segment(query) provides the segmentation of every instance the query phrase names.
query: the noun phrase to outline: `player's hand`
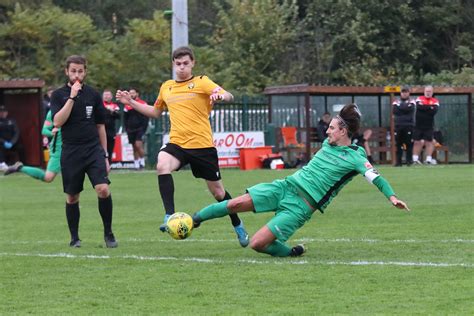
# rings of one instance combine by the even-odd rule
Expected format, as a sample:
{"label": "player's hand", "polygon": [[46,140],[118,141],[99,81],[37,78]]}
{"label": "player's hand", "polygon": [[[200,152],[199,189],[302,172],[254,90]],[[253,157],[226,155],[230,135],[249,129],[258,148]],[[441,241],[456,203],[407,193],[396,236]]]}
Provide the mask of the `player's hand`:
{"label": "player's hand", "polygon": [[125,91],[117,90],[116,95],[116,99],[123,104],[125,104],[130,105],[131,101],[131,97],[129,92],[127,91]]}
{"label": "player's hand", "polygon": [[107,158],[105,158],[106,164],[107,175],[109,175],[111,168],[109,161],[109,159]]}
{"label": "player's hand", "polygon": [[392,205],[399,209],[403,209],[407,211],[410,211],[407,204],[401,200],[397,199],[395,196],[391,196],[390,199]]}
{"label": "player's hand", "polygon": [[4,148],[9,149],[10,149],[14,146],[13,145],[11,142],[5,141],[3,145],[4,145]]}
{"label": "player's hand", "polygon": [[210,104],[213,104],[215,101],[219,101],[224,100],[224,96],[221,94],[218,93],[214,93],[210,95]]}
{"label": "player's hand", "polygon": [[71,90],[70,97],[73,98],[77,96],[79,92],[82,88],[82,85],[80,81],[79,80],[75,80],[77,81],[71,86]]}
{"label": "player's hand", "polygon": [[54,137],[59,130],[59,128],[55,127],[54,127],[51,132],[52,132],[52,134]]}

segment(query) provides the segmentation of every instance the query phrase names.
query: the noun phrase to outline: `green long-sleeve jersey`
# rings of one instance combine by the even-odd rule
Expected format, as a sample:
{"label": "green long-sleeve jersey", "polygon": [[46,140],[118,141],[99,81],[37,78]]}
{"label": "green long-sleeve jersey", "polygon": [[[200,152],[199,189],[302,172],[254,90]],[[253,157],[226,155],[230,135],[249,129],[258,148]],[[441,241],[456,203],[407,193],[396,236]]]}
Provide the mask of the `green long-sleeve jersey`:
{"label": "green long-sleeve jersey", "polygon": [[50,152],[53,154],[57,154],[60,156],[61,151],[62,147],[62,138],[61,129],[59,129],[57,133],[56,139],[55,141],[53,135],[52,131],[54,127],[51,111],[48,111],[42,129],[42,135],[47,136],[45,137],[51,138],[50,148]]}
{"label": "green long-sleeve jersey", "polygon": [[395,195],[390,185],[378,172],[370,163],[363,148],[355,145],[345,146],[341,146],[329,145],[327,138],[323,143],[322,147],[305,167],[302,168],[292,175],[287,177],[287,180],[294,185],[306,196],[312,199],[317,209],[323,212],[329,203],[352,178],[358,174],[362,175],[371,183],[372,183],[388,198],[393,195]]}

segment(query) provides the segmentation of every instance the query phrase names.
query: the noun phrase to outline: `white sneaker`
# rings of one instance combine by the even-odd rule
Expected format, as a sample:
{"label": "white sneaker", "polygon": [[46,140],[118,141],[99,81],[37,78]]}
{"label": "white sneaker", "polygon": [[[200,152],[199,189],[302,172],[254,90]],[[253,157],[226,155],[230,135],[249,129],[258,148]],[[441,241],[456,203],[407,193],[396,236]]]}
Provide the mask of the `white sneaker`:
{"label": "white sneaker", "polygon": [[418,160],[414,160],[413,163],[413,165],[422,165],[422,163]]}
{"label": "white sneaker", "polygon": [[6,171],[8,169],[8,165],[4,162],[1,162],[0,165],[0,171]]}
{"label": "white sneaker", "polygon": [[433,159],[429,161],[425,161],[424,163],[428,165],[437,165],[437,161],[434,159]]}

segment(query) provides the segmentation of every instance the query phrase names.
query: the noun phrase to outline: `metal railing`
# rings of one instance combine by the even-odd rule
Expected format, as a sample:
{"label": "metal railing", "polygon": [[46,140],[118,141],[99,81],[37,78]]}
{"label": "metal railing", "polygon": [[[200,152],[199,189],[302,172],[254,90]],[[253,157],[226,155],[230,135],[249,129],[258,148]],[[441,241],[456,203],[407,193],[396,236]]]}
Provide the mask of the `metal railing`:
{"label": "metal railing", "polygon": [[[255,98],[244,97],[240,98],[236,98],[236,101],[231,103],[224,103],[216,104],[210,114],[209,118],[211,127],[214,132],[251,131],[267,131],[268,127],[268,105],[265,98]],[[149,127],[146,134],[146,147],[148,164],[155,165],[158,152],[162,145],[163,134],[169,133],[170,127],[169,112],[164,112],[159,119],[153,119],[149,121]],[[149,104],[153,104],[154,100],[154,95],[144,95],[143,97]]]}

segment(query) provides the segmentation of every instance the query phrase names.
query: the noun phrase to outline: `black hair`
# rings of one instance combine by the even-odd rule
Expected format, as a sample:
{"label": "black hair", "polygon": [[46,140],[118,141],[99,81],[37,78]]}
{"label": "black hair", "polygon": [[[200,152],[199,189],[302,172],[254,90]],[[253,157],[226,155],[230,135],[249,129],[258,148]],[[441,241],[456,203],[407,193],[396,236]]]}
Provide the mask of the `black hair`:
{"label": "black hair", "polygon": [[348,136],[351,137],[358,132],[360,125],[361,113],[359,109],[356,104],[346,104],[342,109],[337,116],[339,123],[339,127],[348,129]]}

